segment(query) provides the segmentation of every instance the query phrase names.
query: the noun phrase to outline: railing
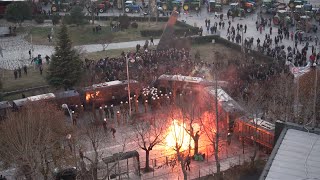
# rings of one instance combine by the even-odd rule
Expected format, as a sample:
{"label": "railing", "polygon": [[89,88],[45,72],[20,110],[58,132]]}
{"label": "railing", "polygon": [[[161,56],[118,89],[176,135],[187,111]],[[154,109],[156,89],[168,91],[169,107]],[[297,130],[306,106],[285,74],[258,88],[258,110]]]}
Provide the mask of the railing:
{"label": "railing", "polygon": [[[151,172],[145,173],[142,171],[145,166],[145,158],[144,154],[140,153],[140,164],[141,172],[143,179],[157,179],[160,177],[172,179],[177,179],[177,177],[183,178],[183,176],[180,163],[177,159],[176,153],[169,153],[162,156],[158,156],[150,159],[149,163],[150,163]],[[240,165],[250,160],[252,148],[246,148],[244,152],[241,149],[239,152],[239,147],[227,145],[226,141],[221,141],[220,145],[219,158],[221,166],[221,171],[228,169],[236,165]],[[192,171],[188,171],[188,179],[193,179],[212,174],[216,172],[216,162],[214,158],[214,151],[212,145],[208,145],[204,146],[199,146],[199,152],[205,153],[205,157],[204,161],[192,161],[190,166]],[[131,176],[138,171],[137,170],[138,165],[136,161],[132,159],[127,160],[129,161],[124,160],[119,162],[109,175],[113,174],[122,175],[124,177],[127,171],[129,176]],[[99,169],[103,169],[102,174],[106,175],[106,166],[104,165]],[[185,157],[189,153],[187,149],[186,151],[181,152]],[[193,150],[190,151],[193,152]]]}

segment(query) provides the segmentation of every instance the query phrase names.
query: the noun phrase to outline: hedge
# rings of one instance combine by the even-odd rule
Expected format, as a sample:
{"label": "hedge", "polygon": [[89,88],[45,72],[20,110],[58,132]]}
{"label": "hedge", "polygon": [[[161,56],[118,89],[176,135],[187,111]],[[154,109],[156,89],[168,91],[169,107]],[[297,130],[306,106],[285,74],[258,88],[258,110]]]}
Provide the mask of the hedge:
{"label": "hedge", "polygon": [[[174,27],[174,35],[177,36],[183,36],[187,31],[187,35],[189,36],[198,34],[199,30],[199,28],[195,27],[192,26],[183,22],[179,21],[177,21]],[[141,36],[145,37],[156,36],[161,36],[163,32],[163,30],[161,29],[157,30],[140,30]]]}
{"label": "hedge", "polygon": [[[131,22],[135,21],[142,22],[149,21],[149,17],[137,16],[128,16]],[[119,16],[100,16],[100,21],[101,20],[105,20],[107,21],[112,20],[117,21],[119,18]],[[167,22],[169,19],[169,17],[158,17],[158,22]],[[156,17],[152,17],[151,16],[150,21],[154,22],[156,21]],[[85,17],[89,19],[87,20],[91,20],[91,16],[87,16]],[[99,17],[94,18],[97,19],[95,20],[99,19]]]}
{"label": "hedge", "polygon": [[215,40],[219,38],[219,36],[217,35],[209,35],[207,36],[195,36],[189,37],[189,39],[192,43],[193,44],[198,44],[211,43],[214,38]]}
{"label": "hedge", "polygon": [[[174,33],[175,36],[182,36],[187,32],[189,36],[192,35],[196,35],[198,33],[199,29],[197,28],[192,27],[190,28],[175,28]],[[154,37],[161,36],[163,32],[163,31],[164,30],[161,29],[157,30],[142,30],[140,31],[141,35],[141,36],[145,37],[156,36]]]}

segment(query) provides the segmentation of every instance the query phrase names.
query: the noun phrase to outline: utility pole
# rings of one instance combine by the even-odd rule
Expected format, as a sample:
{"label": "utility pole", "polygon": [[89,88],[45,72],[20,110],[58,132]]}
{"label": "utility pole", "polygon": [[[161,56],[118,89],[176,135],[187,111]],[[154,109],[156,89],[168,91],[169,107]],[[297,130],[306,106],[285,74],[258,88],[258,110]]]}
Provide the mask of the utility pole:
{"label": "utility pole", "polygon": [[219,119],[218,102],[218,90],[217,69],[217,59],[219,58],[218,53],[217,51],[215,54],[215,76],[214,74],[215,82],[215,105],[216,123],[216,130],[215,145],[215,152],[214,154],[216,162],[217,172],[218,176],[220,176],[220,165],[218,151],[219,153]]}
{"label": "utility pole", "polygon": [[312,127],[315,127],[316,125],[316,110],[317,94],[317,78],[318,80],[317,75],[317,66],[315,66],[315,73],[314,88],[314,95],[313,110],[313,116]]}

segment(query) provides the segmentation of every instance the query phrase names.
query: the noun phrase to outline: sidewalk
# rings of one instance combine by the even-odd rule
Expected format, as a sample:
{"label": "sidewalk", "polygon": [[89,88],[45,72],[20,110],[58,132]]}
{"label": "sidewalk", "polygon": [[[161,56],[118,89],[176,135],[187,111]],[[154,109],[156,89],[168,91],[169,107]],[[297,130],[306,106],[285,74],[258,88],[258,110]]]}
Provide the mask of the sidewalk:
{"label": "sidewalk", "polygon": [[[2,38],[0,42],[0,46],[5,50],[2,51],[3,57],[0,56],[0,68],[12,70],[16,68],[21,67],[25,65],[30,65],[31,59],[30,61],[28,52],[30,48],[31,50],[32,45],[28,42],[23,39],[23,34],[21,36]],[[110,43],[105,49],[106,50],[118,49],[131,48],[135,48],[138,43],[142,46],[145,44],[145,40],[140,40],[138,41],[134,41],[114,43]],[[54,53],[54,46],[37,45],[33,45],[34,50],[32,55],[35,56],[41,54],[43,58],[47,55],[50,56]],[[88,45],[74,46],[74,48],[80,50],[81,52],[85,52],[89,53],[94,52],[103,51],[103,47],[102,44],[90,44]],[[154,39],[154,43],[156,46],[159,42],[159,39]]]}

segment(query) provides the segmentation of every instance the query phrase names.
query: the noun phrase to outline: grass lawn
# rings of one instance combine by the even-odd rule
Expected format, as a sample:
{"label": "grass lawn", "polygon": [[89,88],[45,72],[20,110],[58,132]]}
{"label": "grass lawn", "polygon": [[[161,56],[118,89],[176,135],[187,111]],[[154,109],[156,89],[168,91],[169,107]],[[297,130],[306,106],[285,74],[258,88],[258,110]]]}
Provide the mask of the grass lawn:
{"label": "grass lawn", "polygon": [[35,87],[47,85],[45,78],[46,74],[45,70],[44,68],[43,73],[41,77],[40,72],[39,70],[35,70],[33,69],[35,68],[31,67],[29,68],[28,69],[28,73],[26,76],[23,72],[23,69],[22,72],[22,77],[20,78],[14,79],[14,74],[12,70],[5,70],[1,69],[1,73],[3,85],[3,89],[1,89],[5,92],[17,90],[21,89],[25,89]]}
{"label": "grass lawn", "polygon": [[109,57],[119,57],[123,51],[126,52],[131,51],[131,52],[135,51],[135,48],[126,48],[122,49],[115,49],[111,50],[101,51],[90,53],[84,54],[83,57],[91,60],[98,60],[102,58]]}
{"label": "grass lawn", "polygon": [[[93,25],[73,26],[68,26],[69,34],[74,45],[93,44],[97,44],[110,41],[110,38],[114,42],[124,42],[129,41],[149,39],[149,37],[142,37],[139,30],[150,29],[163,29],[166,23],[162,22],[156,23],[151,21],[150,26],[148,22],[138,22],[138,27],[137,29],[130,27],[124,31],[115,32],[111,32],[111,29],[109,25],[110,21],[101,21],[102,30],[98,33],[93,32],[93,28],[97,25],[91,26]],[[52,27],[32,27],[25,31],[31,32],[26,36],[26,40],[31,41],[31,34],[32,36],[32,40],[33,44],[44,45],[54,45],[54,43],[49,43],[47,38],[48,34],[50,34]],[[55,26],[53,29],[54,34],[53,37],[53,42],[57,36],[57,32],[59,32],[59,26]],[[159,38],[158,36],[153,38]]]}
{"label": "grass lawn", "polygon": [[215,52],[219,52],[223,58],[223,61],[233,59],[238,58],[241,56],[241,52],[239,52],[228,47],[224,45],[215,43],[216,44],[208,43],[206,44],[196,45],[192,45],[191,50],[191,55],[192,59],[195,59],[195,55],[197,51],[199,51],[201,60],[209,63],[213,63],[214,55]]}

